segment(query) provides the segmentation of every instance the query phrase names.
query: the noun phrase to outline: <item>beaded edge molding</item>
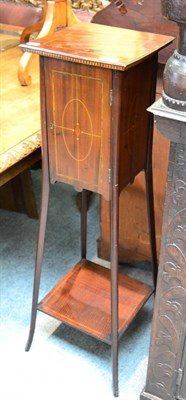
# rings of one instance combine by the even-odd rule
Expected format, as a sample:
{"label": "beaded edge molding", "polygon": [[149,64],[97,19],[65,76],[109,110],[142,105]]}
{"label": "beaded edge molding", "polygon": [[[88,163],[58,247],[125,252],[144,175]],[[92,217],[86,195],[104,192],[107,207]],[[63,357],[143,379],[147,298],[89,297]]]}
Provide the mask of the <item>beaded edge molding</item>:
{"label": "beaded edge molding", "polygon": [[[98,67],[115,70],[121,71],[125,71],[128,66],[127,62],[125,65],[121,65],[117,64],[117,65],[110,63],[103,62],[99,61],[87,60],[80,57],[65,55],[60,54],[53,52],[37,49],[39,48],[32,48],[26,47],[23,45],[18,46],[23,49],[26,52],[32,53],[51,58],[60,59],[65,61],[77,63],[92,66]],[[139,61],[138,60],[137,58],[133,63],[129,64],[135,64]]]}

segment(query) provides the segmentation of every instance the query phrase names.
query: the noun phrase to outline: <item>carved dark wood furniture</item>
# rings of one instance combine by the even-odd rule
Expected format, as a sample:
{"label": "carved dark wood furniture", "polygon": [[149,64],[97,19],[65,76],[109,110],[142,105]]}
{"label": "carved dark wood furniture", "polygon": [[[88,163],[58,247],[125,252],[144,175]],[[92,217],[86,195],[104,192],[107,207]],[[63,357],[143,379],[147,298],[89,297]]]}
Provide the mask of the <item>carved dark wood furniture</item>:
{"label": "carved dark wood furniture", "polygon": [[140,400],[186,400],[186,0],[162,0],[162,11],[165,16],[177,22],[179,27],[178,48],[167,62],[163,77],[163,87],[162,98],[150,107],[150,111],[154,113],[157,127],[162,134],[171,141],[164,213],[163,228],[156,298],[155,304],[150,352],[146,385]]}
{"label": "carved dark wood furniture", "polygon": [[[34,333],[37,309],[55,317],[68,324],[112,345],[114,395],[118,396],[118,340],[153,291],[149,286],[118,273],[118,217],[119,193],[129,182],[133,182],[134,178],[139,171],[144,170],[146,179],[153,267],[155,284],[157,269],[153,207],[151,158],[152,144],[152,116],[145,110],[154,98],[156,81],[157,57],[158,50],[172,42],[172,38],[160,35],[149,34],[86,23],[81,23],[62,30],[40,40],[21,46],[28,51],[38,53],[40,57],[41,79],[41,105],[43,156],[43,184],[39,235],[36,262],[32,314],[30,332],[26,350],[30,348]],[[41,302],[37,305],[48,206],[49,184],[58,181],[72,185],[82,192],[81,247],[81,260],[56,286]],[[96,192],[110,200],[111,208],[111,266],[110,270],[88,261],[86,251],[87,212],[86,199],[88,191]]]}
{"label": "carved dark wood furniture", "polygon": [[[177,36],[178,28],[175,22],[168,20],[164,18],[161,12],[161,0],[123,0],[125,8],[125,14],[123,9],[122,14],[117,8],[122,1],[118,0],[110,4],[110,5],[94,15],[91,21],[93,23],[101,24],[123,28],[168,35]],[[158,59],[160,63],[165,63],[172,53],[176,46],[175,40],[171,45],[163,49],[159,53]]]}
{"label": "carved dark wood furniture", "polygon": [[159,265],[158,279],[154,312],[151,344],[146,386],[141,396],[141,400],[186,400],[186,207],[186,113],[174,112],[164,106],[161,100],[151,108],[155,116],[157,126],[160,132],[171,140],[168,174],[163,223],[162,240]]}

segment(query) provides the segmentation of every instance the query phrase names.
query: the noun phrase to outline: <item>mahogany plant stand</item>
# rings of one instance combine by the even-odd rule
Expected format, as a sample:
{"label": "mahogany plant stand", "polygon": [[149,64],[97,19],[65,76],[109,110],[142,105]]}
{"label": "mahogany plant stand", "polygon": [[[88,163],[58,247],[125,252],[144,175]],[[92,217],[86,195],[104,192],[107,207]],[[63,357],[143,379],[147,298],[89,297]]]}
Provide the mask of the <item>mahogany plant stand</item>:
{"label": "mahogany plant stand", "polygon": [[[50,315],[111,345],[113,365],[113,395],[118,396],[118,341],[133,319],[155,289],[145,284],[118,272],[118,240],[119,194],[124,187],[133,181],[135,177],[142,169],[145,173],[146,181],[154,282],[156,283],[157,268],[152,183],[152,141],[153,119],[146,109],[155,97],[157,61],[158,51],[170,43],[174,38],[154,34],[150,34],[86,23],[80,23],[56,32],[52,35],[22,46],[26,51],[40,54],[41,102],[43,169],[43,180],[40,222],[36,261],[32,313],[30,331],[26,351],[30,348],[34,334],[37,308]],[[50,184],[58,181],[72,185],[82,192],[81,243],[81,259],[38,305],[38,297],[47,215]],[[87,230],[87,191],[96,192],[110,200],[111,214],[111,264],[109,270],[88,260],[86,252]]]}

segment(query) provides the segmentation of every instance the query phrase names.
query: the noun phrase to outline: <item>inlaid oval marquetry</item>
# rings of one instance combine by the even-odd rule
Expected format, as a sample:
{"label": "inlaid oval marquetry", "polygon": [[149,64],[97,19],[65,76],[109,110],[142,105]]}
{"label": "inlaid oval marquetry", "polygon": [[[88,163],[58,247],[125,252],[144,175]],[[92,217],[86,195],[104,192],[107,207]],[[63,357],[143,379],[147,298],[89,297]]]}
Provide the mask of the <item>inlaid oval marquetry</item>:
{"label": "inlaid oval marquetry", "polygon": [[77,139],[79,139],[81,131],[78,121],[77,123],[74,131]]}
{"label": "inlaid oval marquetry", "polygon": [[62,115],[62,132],[64,140],[64,143],[69,155],[76,161],[84,161],[90,154],[93,142],[93,126],[89,111],[84,103],[80,99],[76,98],[67,102]]}

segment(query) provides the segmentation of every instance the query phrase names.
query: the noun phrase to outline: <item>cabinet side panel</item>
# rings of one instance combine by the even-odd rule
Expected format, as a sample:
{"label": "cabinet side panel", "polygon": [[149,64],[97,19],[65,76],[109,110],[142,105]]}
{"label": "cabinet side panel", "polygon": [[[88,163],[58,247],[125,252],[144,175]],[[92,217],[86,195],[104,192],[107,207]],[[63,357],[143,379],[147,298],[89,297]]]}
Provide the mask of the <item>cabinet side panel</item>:
{"label": "cabinet side panel", "polygon": [[129,183],[132,183],[136,175],[145,168],[146,162],[147,149],[149,130],[149,113],[147,109],[150,105],[152,101],[152,94],[151,94],[153,78],[153,57],[151,57],[123,73],[122,86],[123,97],[120,124],[120,169],[119,173],[120,191]]}

